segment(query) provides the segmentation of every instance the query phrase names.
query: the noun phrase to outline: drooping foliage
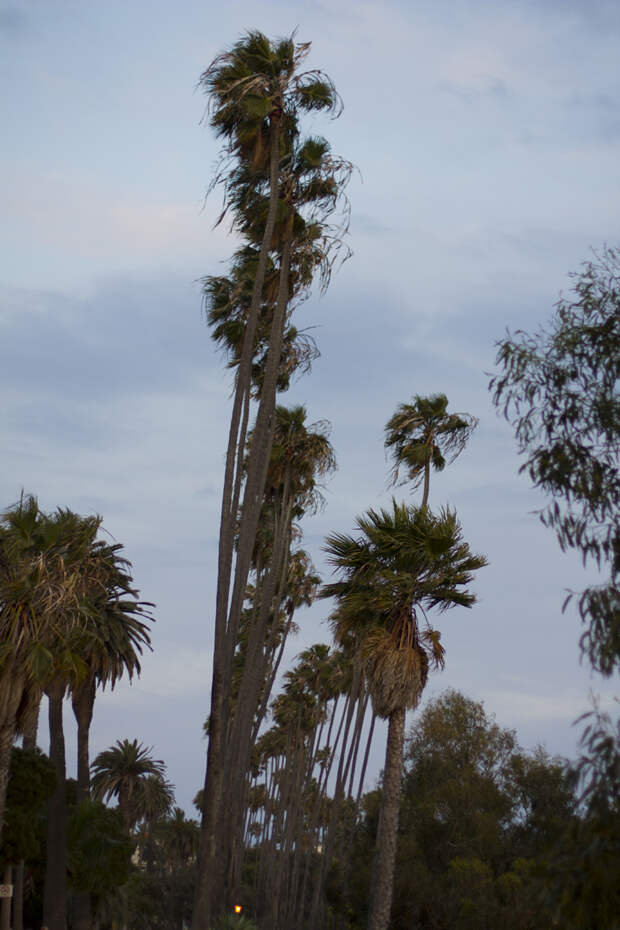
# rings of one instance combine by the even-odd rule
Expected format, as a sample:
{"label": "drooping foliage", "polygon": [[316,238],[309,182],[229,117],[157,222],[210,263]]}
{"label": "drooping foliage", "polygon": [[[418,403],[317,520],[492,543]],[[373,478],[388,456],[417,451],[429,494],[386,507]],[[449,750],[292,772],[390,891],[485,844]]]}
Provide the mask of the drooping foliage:
{"label": "drooping foliage", "polygon": [[620,371],[620,251],[606,247],[572,277],[571,293],[559,299],[549,325],[530,335],[521,331],[498,342],[497,364],[500,370],[489,383],[494,402],[514,427],[520,453],[525,457],[521,469],[552,500],[540,514],[543,523],[554,531],[563,550],[576,549],[585,563],[594,562],[606,576],[602,583],[588,586],[577,598],[584,627],[581,644],[593,667],[607,676],[620,667],[620,591],[617,578],[620,571],[620,397],[617,384]]}

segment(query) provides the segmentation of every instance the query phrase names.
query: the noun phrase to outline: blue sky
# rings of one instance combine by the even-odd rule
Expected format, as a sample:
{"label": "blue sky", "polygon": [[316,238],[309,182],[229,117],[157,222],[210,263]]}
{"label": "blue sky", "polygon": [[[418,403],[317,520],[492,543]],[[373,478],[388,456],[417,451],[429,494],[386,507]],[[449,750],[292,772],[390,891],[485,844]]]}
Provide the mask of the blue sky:
{"label": "blue sky", "polygon": [[[107,530],[124,545],[144,597],[157,603],[152,655],[146,656],[141,681],[100,696],[95,712],[93,754],[120,738],[139,738],[164,759],[186,810],[203,777],[202,722],[207,714],[219,501],[231,380],[212,345],[201,312],[199,278],[220,271],[235,245],[223,225],[214,230],[218,195],[203,203],[219,147],[201,119],[206,101],[195,88],[201,71],[247,28],[313,41],[309,65],[329,72],[344,99],[345,111],[335,123],[316,119],[308,125],[360,168],[350,184],[352,257],[335,276],[326,297],[313,296],[299,311],[298,326],[311,327],[323,355],[283,400],[306,403],[310,419],[329,419],[340,470],[328,485],[326,510],[305,523],[305,541],[321,569],[324,534],[351,529],[355,515],[389,500],[382,430],[397,404],[417,393],[446,392],[452,408],[479,416],[480,425],[463,457],[432,484],[431,502],[456,506],[468,541],[491,561],[475,584],[480,606],[441,618],[448,667],[426,691],[456,686],[479,700],[530,747],[541,741],[553,752],[574,754],[577,734],[571,723],[586,706],[589,688],[612,694],[578,663],[578,619],[560,611],[566,588],[586,583],[578,559],[563,555],[532,513],[542,502],[519,475],[512,430],[496,416],[486,389],[498,340],[508,328],[533,330],[550,315],[555,299],[593,247],[617,243],[620,146],[618,46],[620,10],[616,2],[367,2],[229,4],[27,0],[0,4],[0,74],[5,138],[0,157],[3,176],[0,285],[2,504],[9,505],[23,489],[38,494],[42,505],[102,513]],[[289,656],[328,636],[323,603],[306,612]],[[67,717],[70,764],[74,737]],[[378,745],[373,779],[384,751]]]}

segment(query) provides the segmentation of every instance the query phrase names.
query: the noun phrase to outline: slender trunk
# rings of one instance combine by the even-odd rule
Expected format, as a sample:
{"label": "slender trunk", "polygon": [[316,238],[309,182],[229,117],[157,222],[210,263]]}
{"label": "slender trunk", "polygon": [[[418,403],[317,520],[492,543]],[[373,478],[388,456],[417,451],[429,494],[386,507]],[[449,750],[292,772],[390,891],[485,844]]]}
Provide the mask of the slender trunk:
{"label": "slender trunk", "polygon": [[[42,692],[34,688],[28,707],[28,710],[22,723],[22,749],[27,750],[34,750],[36,746],[40,707]],[[13,906],[13,930],[23,930],[23,913],[24,891],[25,862],[22,858],[16,866],[15,871]]]}
{"label": "slender trunk", "polygon": [[37,741],[38,725],[42,695],[42,690],[35,686],[31,685],[28,689],[29,694],[26,708],[23,714],[20,713],[21,720],[20,726],[22,737],[22,749],[35,749]]}
{"label": "slender trunk", "polygon": [[335,841],[335,837],[343,794],[346,775],[343,776],[350,728],[356,704],[360,696],[361,680],[359,665],[355,665],[351,687],[344,706],[335,745],[337,747],[340,734],[342,730],[342,741],[336,776],[336,782],[327,827],[325,833],[323,846],[317,878],[315,884],[310,916],[310,927],[316,927],[320,925],[319,916],[324,904],[324,890]]}
{"label": "slender trunk", "polygon": [[[282,340],[289,295],[289,271],[293,216],[292,211],[282,250],[277,306],[274,313],[264,379],[249,458],[239,534],[239,542],[229,619],[227,667],[231,668],[239,629],[239,624],[257,532],[273,439],[275,424],[276,389],[281,355]],[[230,744],[224,752],[226,759],[233,763],[226,766],[233,780],[245,784],[252,721],[260,699],[260,680],[256,694],[256,682],[262,668],[263,648],[254,648],[257,638],[264,639],[260,634],[268,617],[278,581],[281,553],[273,553],[274,568],[269,573],[269,589],[265,594],[265,611],[259,616],[259,629],[251,629],[246,659],[242,672],[240,691],[233,720]],[[230,801],[230,810],[225,802],[221,807],[219,825],[216,829],[218,854],[226,869],[232,860],[238,858],[235,852],[243,832],[242,819],[237,807],[243,803],[244,791],[224,792]],[[234,882],[224,880],[224,908],[232,903],[229,896],[235,893]]]}
{"label": "slender trunk", "polygon": [[[12,898],[8,897],[4,897],[1,899],[0,910],[0,930],[10,930],[11,924],[11,910]],[[12,865],[8,864],[4,867],[3,880],[3,884],[7,885],[11,885],[12,881]]]}
{"label": "slender trunk", "polygon": [[389,720],[384,775],[372,883],[368,923],[368,930],[387,930],[390,917],[397,843],[405,722],[405,707],[392,712]]}
{"label": "slender trunk", "polygon": [[17,714],[24,694],[24,674],[15,674],[15,661],[7,658],[0,680],[0,839],[1,839],[12,748],[15,735]]}
{"label": "slender trunk", "polygon": [[77,802],[90,798],[89,732],[92,720],[96,690],[96,681],[92,675],[74,691],[72,697],[72,706],[77,724]]}
{"label": "slender trunk", "polygon": [[359,806],[362,794],[364,781],[367,768],[376,720],[376,715],[373,709],[367,740],[366,748],[359,779],[358,790],[356,798],[356,806]]}
{"label": "slender trunk", "polygon": [[13,930],[23,930],[23,910],[24,888],[25,863],[22,858],[15,868],[13,903]]}
{"label": "slender trunk", "polygon": [[273,317],[266,366],[247,469],[247,474],[239,532],[239,542],[229,617],[228,660],[231,668],[237,639],[240,618],[262,505],[275,427],[276,390],[280,366],[283,335],[289,298],[289,277],[292,236],[293,212],[291,211],[281,255],[277,303]]}
{"label": "slender trunk", "polygon": [[271,246],[277,211],[279,187],[280,117],[272,116],[270,131],[270,203],[257,268],[237,379],[227,453],[220,528],[213,666],[208,749],[204,789],[205,807],[202,818],[198,873],[192,920],[192,930],[209,930],[212,915],[218,911],[216,903],[220,890],[220,874],[217,841],[218,816],[220,809],[224,774],[223,757],[223,735],[226,729],[228,707],[225,700],[230,678],[228,638],[228,618],[230,583],[232,568],[236,513],[231,509],[235,483],[235,470],[240,468],[244,450],[238,444],[239,424],[250,387],[254,341],[268,257]]}
{"label": "slender trunk", "polygon": [[421,506],[422,508],[426,507],[428,503],[430,480],[430,462],[425,463],[424,472],[423,495]]}
{"label": "slender trunk", "polygon": [[[84,681],[80,687],[75,689],[72,696],[72,706],[77,723],[77,800],[78,804],[90,798],[89,731],[92,720],[96,690],[96,682],[93,675]],[[90,930],[92,923],[91,897],[89,892],[76,890],[73,895],[72,916],[72,930]]]}
{"label": "slender trunk", "polygon": [[62,709],[65,686],[63,681],[53,681],[46,691],[49,700],[50,758],[56,772],[56,787],[48,803],[47,849],[44,891],[44,924],[51,930],[66,930],[66,779],[65,750],[62,715]]}
{"label": "slender trunk", "polygon": [[7,722],[0,725],[0,837],[2,829],[10,767],[11,754],[15,729],[14,723]]}

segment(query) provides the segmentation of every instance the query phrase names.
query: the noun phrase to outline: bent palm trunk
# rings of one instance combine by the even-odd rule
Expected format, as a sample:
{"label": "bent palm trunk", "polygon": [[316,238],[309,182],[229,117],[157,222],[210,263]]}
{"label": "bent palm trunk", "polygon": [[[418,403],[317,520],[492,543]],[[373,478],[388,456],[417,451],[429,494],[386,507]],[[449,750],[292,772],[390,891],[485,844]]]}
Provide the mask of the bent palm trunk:
{"label": "bent palm trunk", "polygon": [[192,922],[192,930],[207,930],[216,907],[221,873],[221,863],[217,846],[217,820],[221,805],[224,773],[224,742],[227,724],[231,650],[230,646],[231,634],[229,628],[229,598],[233,558],[234,532],[237,508],[233,492],[236,485],[236,474],[242,465],[245,437],[239,437],[239,427],[246,396],[250,389],[254,341],[267,261],[276,220],[279,186],[280,118],[274,116],[271,121],[270,186],[270,199],[267,219],[261,247],[237,380],[227,454],[221,518],[218,564],[218,578],[208,751],[204,790],[204,797],[210,799],[203,814],[199,858],[199,873],[195,897]]}

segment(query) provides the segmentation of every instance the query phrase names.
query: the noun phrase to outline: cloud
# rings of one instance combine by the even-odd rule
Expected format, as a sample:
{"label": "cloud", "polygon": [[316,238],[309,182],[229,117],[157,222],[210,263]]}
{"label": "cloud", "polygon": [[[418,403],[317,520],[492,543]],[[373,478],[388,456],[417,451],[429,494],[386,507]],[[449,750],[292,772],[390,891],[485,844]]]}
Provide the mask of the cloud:
{"label": "cloud", "polygon": [[191,647],[184,647],[169,641],[165,645],[160,643],[157,651],[145,654],[142,663],[142,675],[131,683],[123,679],[118,683],[114,690],[101,692],[99,700],[108,707],[115,707],[119,710],[128,705],[153,704],[153,700],[162,701],[181,698],[188,701],[196,699],[202,700],[205,714],[208,708],[208,696],[210,692],[212,655],[210,650],[200,647],[196,644]]}
{"label": "cloud", "polygon": [[4,283],[23,286],[34,278],[38,285],[75,292],[76,282],[90,284],[103,274],[135,272],[146,267],[159,267],[170,272],[185,272],[190,280],[231,253],[233,247],[225,225],[214,228],[219,205],[214,197],[202,208],[198,187],[195,201],[178,202],[114,190],[113,180],[97,183],[74,174],[34,172],[15,163],[7,166],[1,201],[7,232],[2,243],[6,256],[14,257],[4,265]]}
{"label": "cloud", "polygon": [[7,38],[19,37],[27,31],[28,27],[28,18],[24,11],[16,7],[7,6],[0,8],[0,33]]}
{"label": "cloud", "polygon": [[508,98],[509,92],[505,81],[497,77],[476,72],[471,75],[470,80],[466,83],[458,83],[448,80],[439,81],[435,87],[438,93],[454,96],[466,103],[471,104],[483,98],[494,98],[504,101]]}

